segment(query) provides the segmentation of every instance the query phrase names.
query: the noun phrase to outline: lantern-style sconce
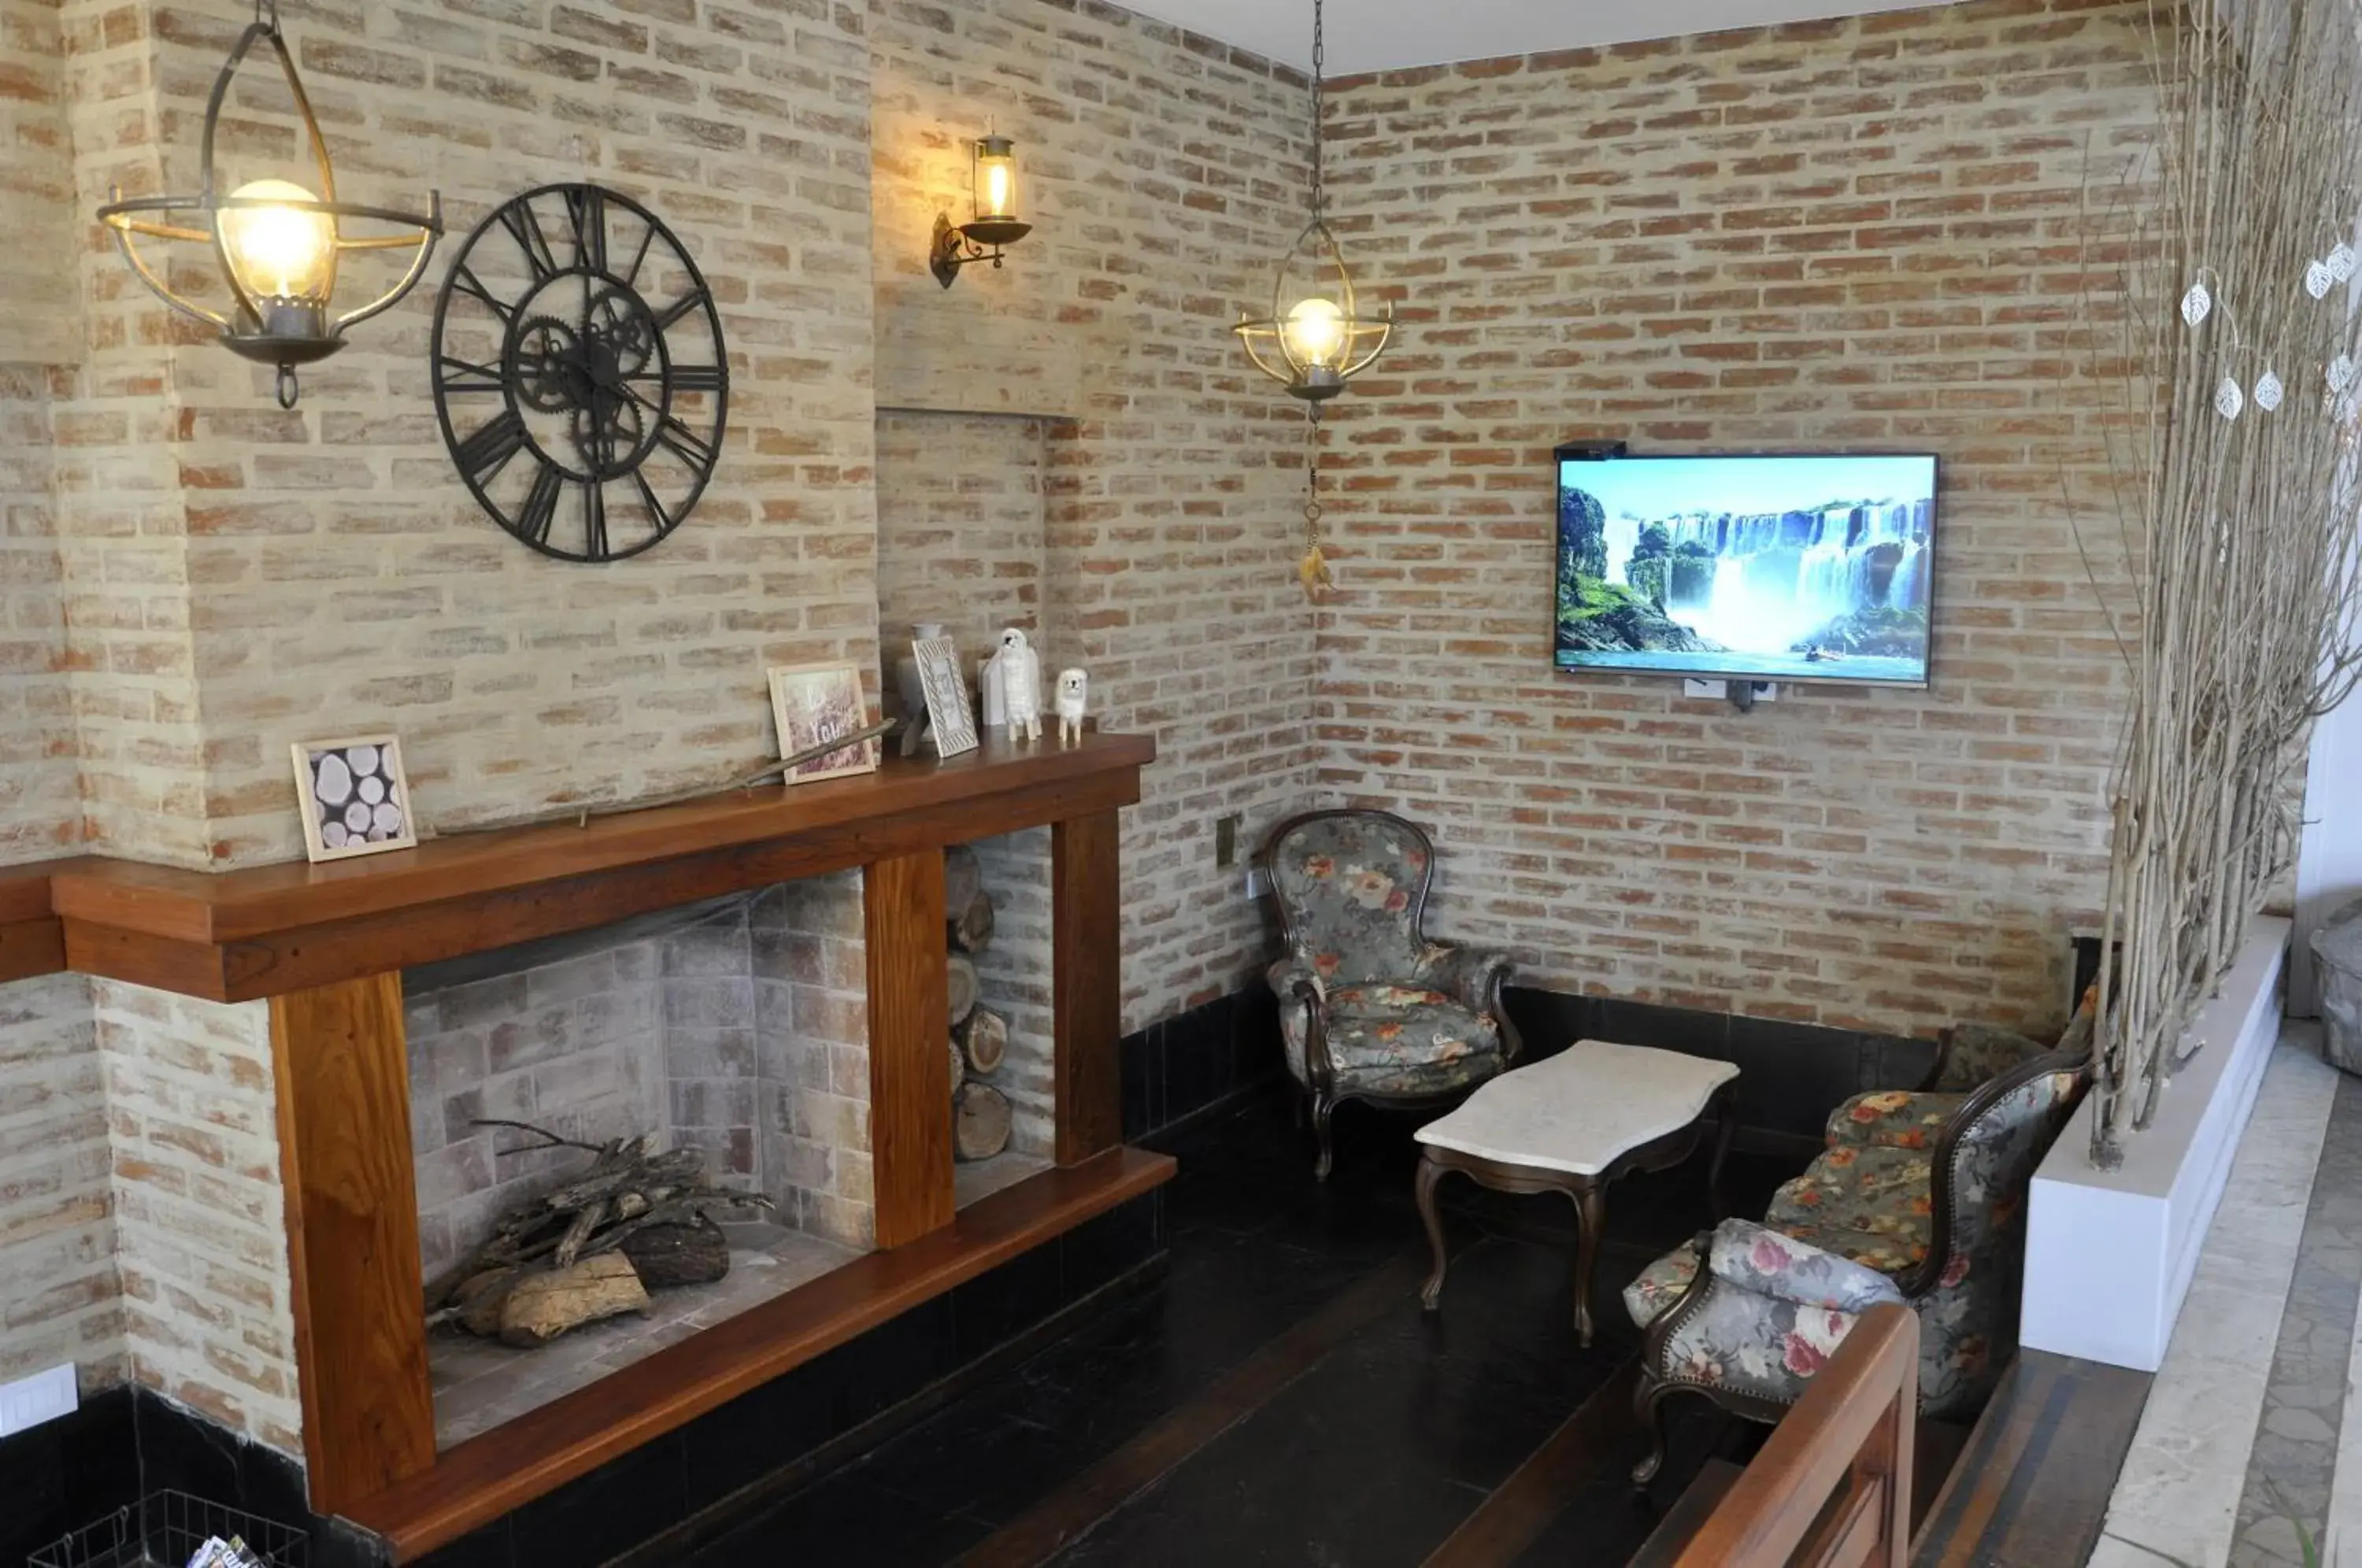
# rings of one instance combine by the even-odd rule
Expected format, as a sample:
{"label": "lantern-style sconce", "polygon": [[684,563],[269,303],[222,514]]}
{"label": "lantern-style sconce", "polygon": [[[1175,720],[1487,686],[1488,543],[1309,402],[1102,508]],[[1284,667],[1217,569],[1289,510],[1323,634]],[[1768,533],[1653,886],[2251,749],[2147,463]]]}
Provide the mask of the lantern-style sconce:
{"label": "lantern-style sconce", "polygon": [[[326,359],[343,347],[346,328],[383,312],[404,296],[423,274],[442,228],[439,195],[430,195],[429,213],[422,215],[339,203],[325,142],[279,26],[275,0],[258,0],[255,14],[214,84],[204,124],[200,190],[196,195],[112,200],[96,214],[114,232],[124,257],[143,282],[177,312],[212,326],[233,353],[278,369],[277,396],[281,407],[293,407],[298,392],[294,367]],[[215,147],[218,120],[234,75],[256,44],[270,45],[304,123],[318,179],[318,194],[293,182],[270,178],[242,184],[226,197],[217,193]],[[210,244],[235,305],[227,315],[179,296],[139,251],[135,237]],[[370,249],[412,250],[405,272],[392,289],[361,307],[334,315],[330,309],[342,252]],[[342,226],[346,219],[391,226],[402,231],[381,236],[347,236]]]}
{"label": "lantern-style sconce", "polygon": [[948,289],[956,280],[961,267],[988,259],[997,270],[1003,264],[1004,248],[1029,235],[1032,226],[1018,218],[1018,172],[1010,138],[989,133],[974,143],[972,174],[972,220],[954,226],[947,215],[939,215],[933,233],[930,267],[941,285]]}

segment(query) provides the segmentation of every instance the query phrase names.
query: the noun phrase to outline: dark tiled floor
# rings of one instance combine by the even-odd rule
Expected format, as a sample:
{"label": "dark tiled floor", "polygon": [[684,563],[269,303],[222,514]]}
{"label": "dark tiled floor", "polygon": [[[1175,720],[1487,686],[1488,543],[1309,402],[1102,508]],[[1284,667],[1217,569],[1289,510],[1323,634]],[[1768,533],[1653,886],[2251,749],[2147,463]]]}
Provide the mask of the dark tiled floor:
{"label": "dark tiled floor", "polygon": [[[1325,1188],[1310,1180],[1309,1149],[1275,1098],[1192,1131],[1174,1146],[1183,1170],[1169,1191],[1171,1270],[1159,1284],[800,1492],[741,1519],[687,1560],[700,1568],[764,1568],[790,1560],[845,1568],[919,1568],[966,1560],[973,1564],[1386,1568],[1421,1563],[1629,1358],[1636,1341],[1613,1295],[1649,1258],[1710,1222],[1700,1165],[1616,1187],[1598,1286],[1599,1344],[1582,1353],[1571,1335],[1572,1208],[1449,1186],[1454,1262],[1440,1314],[1422,1315],[1415,1297],[1428,1254],[1411,1202],[1411,1121],[1349,1110],[1341,1120],[1338,1172]],[[1520,1563],[1621,1564],[1651,1526],[1623,1479],[1639,1436],[1624,1417],[1616,1439]],[[1659,1495],[1667,1501],[1715,1448],[1746,1440],[1703,1414],[1682,1432]],[[1734,1155],[1725,1183],[1734,1209],[1759,1208],[1787,1169]]]}

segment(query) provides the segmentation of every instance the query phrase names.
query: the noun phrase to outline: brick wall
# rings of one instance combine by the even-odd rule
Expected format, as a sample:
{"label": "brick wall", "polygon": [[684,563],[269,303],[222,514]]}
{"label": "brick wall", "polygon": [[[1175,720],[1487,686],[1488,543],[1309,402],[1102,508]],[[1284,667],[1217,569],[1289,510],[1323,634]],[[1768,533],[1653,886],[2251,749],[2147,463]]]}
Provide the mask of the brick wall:
{"label": "brick wall", "polygon": [[[880,353],[898,356],[898,375],[948,408],[1075,414],[1048,425],[1043,622],[1054,658],[1089,668],[1094,710],[1107,727],[1153,733],[1161,748],[1142,806],[1125,813],[1125,1021],[1128,1029],[1243,983],[1262,933],[1235,872],[1215,867],[1214,822],[1240,812],[1253,834],[1308,799],[1313,779],[1313,629],[1295,585],[1301,426],[1280,391],[1243,365],[1226,327],[1269,290],[1269,269],[1304,221],[1308,102],[1303,79],[1255,57],[1109,6],[999,0],[953,6],[879,0],[871,8],[877,303]],[[1017,141],[1025,204],[1038,228],[999,270],[971,267],[948,293],[924,271],[928,233],[938,213],[966,215],[969,141],[990,121]],[[1002,351],[977,356],[970,338]]]}
{"label": "brick wall", "polygon": [[988,414],[880,410],[877,419],[878,615],[882,657],[889,678],[894,660],[908,653],[909,628],[919,622],[940,622],[957,642],[968,668],[990,654],[1003,626],[1023,626],[1044,655],[1045,686],[1058,649],[1042,621],[1044,528],[1045,421]]}
{"label": "brick wall", "polygon": [[11,243],[0,252],[0,363],[56,364],[72,360],[78,339],[78,300],[72,270],[63,263],[73,244],[71,157],[63,112],[63,53],[59,24],[60,0],[0,0],[0,208],[11,215]]}
{"label": "brick wall", "polygon": [[[1341,601],[1322,621],[1319,711],[1326,793],[1399,808],[1434,825],[1440,839],[1439,932],[1517,948],[1529,981],[1752,1015],[1916,1032],[1970,1014],[2028,1023],[2058,1013],[2068,930],[2103,897],[2105,782],[2125,679],[2077,554],[2064,494],[2104,512],[2093,390],[2074,380],[2082,165],[2144,109],[2136,6],[2011,0],[1393,74],[1341,83],[1331,102],[1335,203],[1351,252],[1405,318],[1397,347],[1341,409],[1332,435]],[[1749,717],[1659,680],[1551,673],[1552,444],[1613,435],[1646,449],[1932,448],[1943,456],[1934,686],[1925,692],[1790,686]]]}
{"label": "brick wall", "polygon": [[[735,380],[726,454],[695,515],[661,548],[623,566],[590,567],[544,560],[503,535],[467,496],[436,429],[424,349],[441,274],[306,375],[297,412],[273,406],[268,371],[208,348],[172,355],[155,395],[186,497],[180,549],[200,746],[160,761],[170,789],[200,796],[208,859],[231,864],[297,854],[286,757],[290,740],[381,726],[401,730],[423,819],[446,829],[529,812],[556,799],[633,797],[741,772],[770,747],[765,665],[830,657],[874,662],[870,452],[866,64],[857,6],[723,12],[686,4],[615,16],[568,6],[438,11],[304,6],[283,12],[349,197],[414,206],[439,186],[456,244],[496,204],[540,182],[593,178],[646,201],[681,235],[720,301]],[[189,181],[202,101],[248,6],[236,0],[198,0],[152,11],[153,110],[168,127],[161,180]],[[278,90],[265,72],[241,84],[235,142],[249,161],[295,150]]]}
{"label": "brick wall", "polygon": [[267,1004],[219,1005],[108,981],[94,985],[112,1151],[117,1252],[130,1360],[139,1382],[286,1453],[301,1453],[301,1413]]}
{"label": "brick wall", "polygon": [[0,1382],[62,1363],[77,1363],[83,1387],[93,1390],[120,1381],[128,1370],[116,1263],[105,1096],[94,1034],[88,983],[67,975],[0,988]]}

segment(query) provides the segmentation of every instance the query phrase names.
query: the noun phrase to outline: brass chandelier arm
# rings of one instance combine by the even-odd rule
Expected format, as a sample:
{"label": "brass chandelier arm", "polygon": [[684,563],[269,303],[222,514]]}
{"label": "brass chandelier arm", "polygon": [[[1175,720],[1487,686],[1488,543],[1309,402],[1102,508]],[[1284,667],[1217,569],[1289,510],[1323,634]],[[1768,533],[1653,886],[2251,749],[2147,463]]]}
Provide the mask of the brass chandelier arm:
{"label": "brass chandelier arm", "polygon": [[115,236],[118,249],[135,274],[155,295],[178,313],[226,333],[231,329],[229,317],[178,297],[150,267],[133,241],[133,234],[145,234],[166,238],[191,238],[209,241],[211,235],[176,229],[172,226],[120,219],[116,208],[102,209],[100,215]]}
{"label": "brass chandelier arm", "polygon": [[[417,248],[406,270],[394,286],[370,304],[337,317],[332,331],[339,337],[347,328],[379,315],[403,298],[425,272],[436,248],[443,226],[439,192],[430,195],[430,211],[427,223],[420,228],[412,241]],[[339,248],[395,248],[405,240],[401,237],[386,237],[379,240],[339,241]]]}

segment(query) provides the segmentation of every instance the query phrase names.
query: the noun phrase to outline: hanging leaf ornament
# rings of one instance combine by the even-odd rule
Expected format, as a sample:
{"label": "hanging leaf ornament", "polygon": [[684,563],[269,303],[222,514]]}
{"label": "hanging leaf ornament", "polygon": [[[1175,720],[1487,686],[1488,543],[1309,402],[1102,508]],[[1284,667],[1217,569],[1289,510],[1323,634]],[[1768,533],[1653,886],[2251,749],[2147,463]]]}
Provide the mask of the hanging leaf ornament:
{"label": "hanging leaf ornament", "polygon": [[2245,396],[2236,381],[2226,376],[2218,386],[2213,401],[2214,409],[2224,420],[2235,420],[2244,410],[2246,402]]}
{"label": "hanging leaf ornament", "polygon": [[2211,313],[2213,302],[2210,292],[2202,282],[2194,282],[2181,299],[2180,313],[2187,326],[2193,329],[2202,325]]}
{"label": "hanging leaf ornament", "polygon": [[2257,407],[2267,414],[2274,412],[2281,405],[2284,395],[2284,385],[2273,371],[2267,370],[2256,384],[2253,392],[2253,400]]}
{"label": "hanging leaf ornament", "polygon": [[2352,245],[2341,242],[2329,252],[2324,260],[2334,281],[2340,283],[2348,282],[2356,272],[2358,260],[2362,260]]}
{"label": "hanging leaf ornament", "polygon": [[2336,280],[2329,265],[2323,261],[2316,259],[2308,262],[2304,272],[2303,286],[2306,293],[2316,301],[2323,299]]}

